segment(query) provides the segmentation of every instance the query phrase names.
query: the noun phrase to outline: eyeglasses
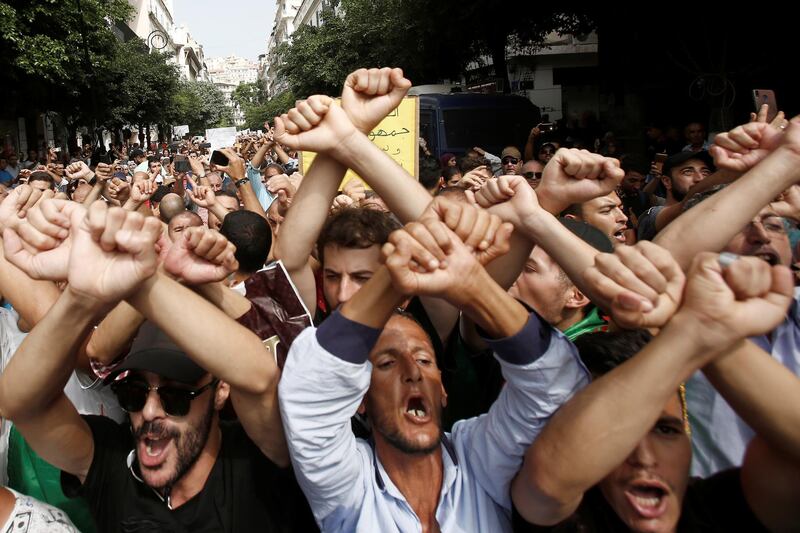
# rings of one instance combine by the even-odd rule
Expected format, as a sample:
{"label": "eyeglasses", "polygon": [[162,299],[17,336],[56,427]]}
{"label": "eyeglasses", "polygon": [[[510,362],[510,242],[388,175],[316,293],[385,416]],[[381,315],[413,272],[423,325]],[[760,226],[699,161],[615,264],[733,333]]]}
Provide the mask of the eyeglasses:
{"label": "eyeglasses", "polygon": [[542,177],[542,172],[538,172],[528,171],[522,173],[523,177],[528,180],[537,179],[541,179]]}
{"label": "eyeglasses", "polygon": [[140,381],[127,379],[110,384],[111,388],[117,397],[121,407],[127,412],[131,413],[141,411],[146,404],[150,391],[157,391],[164,411],[167,415],[180,417],[186,415],[190,410],[191,402],[205,391],[218,383],[220,379],[214,379],[207,384],[197,389],[187,389],[169,385],[159,386],[152,386]]}
{"label": "eyeglasses", "polygon": [[518,158],[512,157],[506,157],[501,160],[502,165],[509,164],[514,164],[514,165],[518,164],[520,160]]}
{"label": "eyeglasses", "polygon": [[766,232],[774,234],[784,235],[788,232],[788,228],[792,225],[785,218],[773,215],[774,216],[766,216],[760,219],[755,219],[749,223],[744,229],[747,230],[754,228],[756,224],[760,225]]}

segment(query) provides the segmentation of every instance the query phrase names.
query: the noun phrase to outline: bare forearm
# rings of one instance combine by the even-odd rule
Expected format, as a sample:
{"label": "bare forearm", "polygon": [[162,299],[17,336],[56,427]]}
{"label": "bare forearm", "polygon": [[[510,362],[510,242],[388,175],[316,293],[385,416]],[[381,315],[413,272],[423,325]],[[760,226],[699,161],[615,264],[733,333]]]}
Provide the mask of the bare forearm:
{"label": "bare forearm", "polygon": [[690,209],[684,213],[658,235],[654,242],[670,251],[684,270],[688,269],[693,258],[702,251],[720,251],[765,206],[788,187],[800,179],[800,170],[799,157],[784,147],[777,149],[740,178],[724,189],[705,200],[696,208]]}
{"label": "bare forearm", "polygon": [[703,372],[714,387],[725,399],[742,419],[771,447],[787,454],[800,463],[800,412],[797,408],[800,403],[800,379],[780,363],[750,341],[744,341],[727,354],[719,357],[703,368]]}
{"label": "bare forearm", "polygon": [[113,363],[123,352],[133,339],[146,319],[127,302],[122,301],[107,315],[92,333],[86,349],[87,355],[105,365]]}
{"label": "bare forearm", "polygon": [[252,187],[251,183],[248,181],[239,187],[243,205],[245,210],[251,211],[257,214],[266,220],[267,216]]}
{"label": "bare forearm", "polygon": [[4,418],[28,418],[45,409],[59,397],[75,365],[77,352],[89,329],[103,312],[102,306],[75,295],[68,287],[45,316],[24,340],[0,377],[0,409]]}
{"label": "bare forearm", "polygon": [[86,206],[90,205],[94,202],[99,199],[102,193],[104,186],[103,182],[100,180],[98,180],[93,187],[89,194],[87,195],[82,204]]}
{"label": "bare forearm", "polygon": [[49,281],[40,281],[31,279],[22,271],[7,261],[4,256],[2,239],[0,239],[0,289],[5,299],[10,302],[23,320],[31,327],[35,326],[46,314],[59,297],[60,293],[55,284]]}
{"label": "bare forearm", "polygon": [[270,144],[264,143],[258,150],[255,154],[251,161],[251,165],[255,168],[259,168],[264,161],[266,154],[270,147]]}
{"label": "bare forearm", "polygon": [[288,155],[282,148],[279,144],[275,144],[274,148],[278,158],[281,164],[285,165],[289,160],[289,156]]}
{"label": "bare forearm", "polygon": [[588,268],[594,265],[594,260],[598,251],[573,233],[562,224],[552,215],[542,210],[538,210],[536,215],[533,219],[526,221],[522,231],[548,254],[561,268],[575,285],[595,303],[599,305],[605,304],[591,285],[584,281],[584,274]]}
{"label": "bare forearm", "polygon": [[344,305],[341,312],[343,316],[355,322],[374,328],[382,328],[392,315],[395,309],[401,304],[404,299],[393,287],[389,273],[385,266],[381,266],[374,274],[372,278],[357,292],[355,296]]}
{"label": "bare forearm", "polygon": [[274,246],[274,257],[282,260],[287,270],[291,273],[296,272],[305,267],[321,230],[328,216],[331,203],[346,172],[346,167],[328,155],[318,154],[313,161],[292,201],[292,206],[288,211]]}
{"label": "bare forearm", "polygon": [[[220,310],[197,294],[161,273],[157,273],[146,281],[128,300],[134,308],[164,331],[201,367],[234,387],[253,394],[259,394],[273,386],[279,372],[273,359],[265,356],[266,350],[257,336],[228,317]],[[207,327],[213,323],[217,327]]]}
{"label": "bare forearm", "polygon": [[469,293],[475,295],[463,308],[463,312],[493,338],[503,338],[510,337],[518,333],[528,320],[528,311],[502,288],[494,282],[486,271],[481,269],[477,278],[471,281],[474,287],[465,289]]}
{"label": "bare forearm", "polygon": [[520,482],[534,490],[561,502],[573,502],[625,460],[641,439],[653,426],[670,396],[677,394],[678,387],[697,367],[696,361],[702,353],[701,343],[696,340],[700,333],[679,319],[668,325],[654,340],[632,359],[596,380],[560,408],[527,452]]}
{"label": "bare forearm", "polygon": [[236,319],[247,313],[251,305],[248,299],[219,282],[217,283],[209,283],[196,286],[192,288],[207,300],[213,304],[231,318]]}
{"label": "bare forearm", "polygon": [[418,219],[423,213],[432,200],[430,194],[398,164],[387,154],[375,145],[363,134],[356,134],[351,137],[344,149],[332,155],[361,176],[386,203],[389,208],[404,224]]}

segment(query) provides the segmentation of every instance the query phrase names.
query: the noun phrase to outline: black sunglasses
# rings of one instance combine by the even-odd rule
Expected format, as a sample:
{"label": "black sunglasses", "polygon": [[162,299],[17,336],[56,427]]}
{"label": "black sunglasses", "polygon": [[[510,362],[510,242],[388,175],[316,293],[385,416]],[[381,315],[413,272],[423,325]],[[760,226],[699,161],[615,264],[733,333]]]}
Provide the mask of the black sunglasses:
{"label": "black sunglasses", "polygon": [[538,172],[528,171],[522,173],[523,177],[527,179],[528,180],[537,179],[541,179],[542,177],[542,172]]}
{"label": "black sunglasses", "polygon": [[159,386],[151,386],[146,383],[136,380],[125,379],[111,384],[111,388],[117,397],[121,407],[127,412],[139,412],[144,408],[150,391],[157,391],[165,413],[171,416],[185,416],[190,410],[191,402],[206,390],[216,385],[220,379],[216,379],[197,389],[187,389],[169,385]]}
{"label": "black sunglasses", "polygon": [[515,164],[519,163],[520,159],[513,157],[506,157],[502,159],[501,163],[504,164]]}

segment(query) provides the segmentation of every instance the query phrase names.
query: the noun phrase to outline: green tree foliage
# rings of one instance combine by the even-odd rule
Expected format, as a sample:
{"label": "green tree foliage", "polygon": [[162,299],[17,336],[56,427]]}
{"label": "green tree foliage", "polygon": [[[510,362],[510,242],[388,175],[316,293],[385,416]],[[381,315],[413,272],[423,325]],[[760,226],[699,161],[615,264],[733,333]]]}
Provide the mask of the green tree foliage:
{"label": "green tree foliage", "polygon": [[316,93],[337,94],[346,75],[357,68],[368,66],[400,66],[415,84],[420,84],[458,78],[472,62],[483,63],[487,56],[492,58],[500,77],[506,77],[505,55],[508,44],[527,51],[541,47],[548,32],[581,33],[593,28],[593,17],[589,14],[547,7],[535,2],[503,3],[502,9],[496,2],[485,0],[465,2],[460,0],[344,0],[324,10],[322,26],[302,26],[293,35],[291,41],[278,47],[274,60],[279,62],[279,75],[286,79],[295,95],[304,96]]}
{"label": "green tree foliage", "polygon": [[125,0],[0,0],[0,81],[7,95],[1,104],[6,112],[15,112],[20,107],[29,108],[33,106],[58,111],[71,111],[75,115],[78,108],[85,116],[102,114],[104,107],[102,103],[92,103],[93,89],[98,86],[97,73],[110,68],[114,58],[116,41],[112,28],[112,24],[123,23],[132,15],[132,6]]}
{"label": "green tree foliage", "polygon": [[264,129],[264,122],[272,123],[275,117],[285,113],[295,105],[296,99],[291,91],[285,91],[259,105],[255,105],[244,109],[245,117],[245,127],[254,130]]}
{"label": "green tree foliage", "polygon": [[172,119],[172,124],[188,124],[192,134],[204,134],[205,129],[220,127],[225,127],[233,125],[231,109],[227,107],[223,93],[211,83],[198,81],[181,81],[173,100],[174,105]]}

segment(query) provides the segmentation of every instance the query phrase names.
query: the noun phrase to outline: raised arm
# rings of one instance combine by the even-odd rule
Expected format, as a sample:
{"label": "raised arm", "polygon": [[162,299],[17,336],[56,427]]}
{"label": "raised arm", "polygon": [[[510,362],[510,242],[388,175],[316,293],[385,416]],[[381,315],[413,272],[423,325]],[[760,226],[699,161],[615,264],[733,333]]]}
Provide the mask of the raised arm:
{"label": "raised arm", "polygon": [[[577,508],[585,492],[623,462],[656,423],[665,404],[678,390],[679,385],[700,367],[744,337],[768,331],[780,322],[791,297],[791,287],[787,270],[773,269],[756,258],[742,258],[744,269],[723,271],[715,254],[701,254],[694,262],[686,288],[682,307],[669,321],[659,335],[634,357],[595,381],[561,408],[529,450],[523,467],[513,485],[512,496],[519,511],[528,521],[541,525],[553,525],[571,515]],[[668,299],[659,301],[666,309],[666,314],[675,309],[675,303]],[[681,276],[675,265],[676,276]]]}
{"label": "raised arm", "polygon": [[718,135],[711,150],[718,167],[729,170],[744,173],[739,179],[693,208],[682,214],[657,235],[654,241],[671,252],[683,269],[687,269],[695,255],[703,251],[719,251],[768,204],[789,187],[800,180],[800,118],[794,118],[784,130],[765,123],[756,122],[737,127],[729,133]]}
{"label": "raised arm", "polygon": [[276,363],[258,337],[199,295],[161,272],[146,281],[137,292],[128,299],[135,309],[159,327],[200,366],[230,385],[232,398],[245,430],[266,456],[279,465],[287,464],[288,460],[277,401],[277,388],[279,373]]}
{"label": "raised arm", "polygon": [[[84,480],[95,452],[90,429],[63,393],[63,388],[75,363],[76,354],[89,329],[108,308],[135,288],[145,278],[153,274],[156,267],[155,241],[160,231],[159,222],[116,208],[108,209],[103,202],[94,203],[88,211],[73,202],[63,203],[58,226],[69,227],[69,240],[62,239],[45,258],[21,248],[18,234],[12,230],[6,231],[5,236],[8,255],[25,271],[37,269],[57,279],[67,279],[69,284],[51,310],[26,338],[0,378],[0,409],[4,418],[10,418],[37,453],[53,465]],[[46,235],[30,226],[23,234],[29,246],[35,248],[34,242],[44,243]]]}

